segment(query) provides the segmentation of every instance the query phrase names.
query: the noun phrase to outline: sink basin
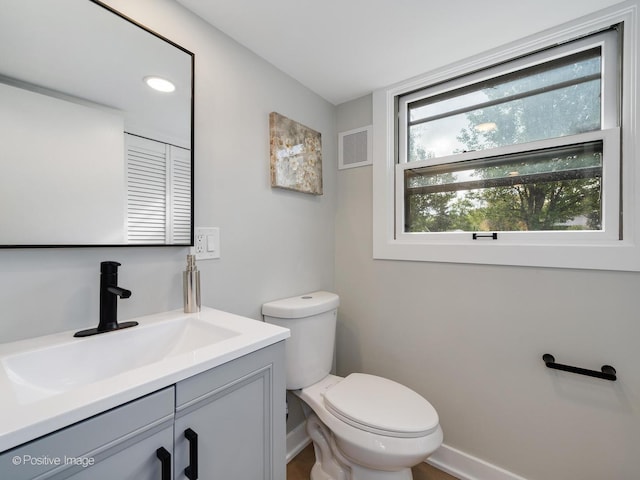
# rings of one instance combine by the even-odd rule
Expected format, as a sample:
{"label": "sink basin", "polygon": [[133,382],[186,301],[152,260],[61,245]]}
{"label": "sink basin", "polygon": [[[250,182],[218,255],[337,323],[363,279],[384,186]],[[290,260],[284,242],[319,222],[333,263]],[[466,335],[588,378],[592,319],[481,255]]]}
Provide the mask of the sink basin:
{"label": "sink basin", "polygon": [[0,453],[118,406],[158,391],[289,338],[289,329],[204,306],[199,313],[187,314],[182,309],[156,313],[129,319],[138,322],[137,326],[85,338],[72,337],[77,329],[0,344]]}
{"label": "sink basin", "polygon": [[23,402],[33,401],[111,377],[179,355],[190,354],[198,349],[209,346],[236,336],[241,333],[191,317],[183,317],[111,332],[87,338],[72,339],[68,342],[4,357],[1,363],[17,394]]}

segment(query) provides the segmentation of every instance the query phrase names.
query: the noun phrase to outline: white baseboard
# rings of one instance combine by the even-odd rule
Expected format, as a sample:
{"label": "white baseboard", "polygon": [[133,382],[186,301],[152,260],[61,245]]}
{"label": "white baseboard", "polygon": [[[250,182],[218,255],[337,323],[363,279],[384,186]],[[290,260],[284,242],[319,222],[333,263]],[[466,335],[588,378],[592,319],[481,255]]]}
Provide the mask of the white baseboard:
{"label": "white baseboard", "polygon": [[485,461],[444,444],[425,461],[437,468],[462,480],[527,480],[524,478]]}
{"label": "white baseboard", "polygon": [[306,429],[306,422],[303,422],[287,434],[286,439],[286,462],[288,463],[309,444],[311,443],[311,440],[307,434]]}

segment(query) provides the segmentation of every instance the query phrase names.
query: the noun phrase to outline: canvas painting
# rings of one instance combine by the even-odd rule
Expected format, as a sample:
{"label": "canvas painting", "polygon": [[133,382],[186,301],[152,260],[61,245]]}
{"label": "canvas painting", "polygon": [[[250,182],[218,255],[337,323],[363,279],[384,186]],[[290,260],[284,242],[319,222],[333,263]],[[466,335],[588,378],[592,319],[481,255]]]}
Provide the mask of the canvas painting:
{"label": "canvas painting", "polygon": [[271,112],[269,120],[270,128],[270,160],[271,182],[272,187],[283,188],[321,196],[323,192],[322,181],[322,157],[321,134],[297,122],[275,112]]}

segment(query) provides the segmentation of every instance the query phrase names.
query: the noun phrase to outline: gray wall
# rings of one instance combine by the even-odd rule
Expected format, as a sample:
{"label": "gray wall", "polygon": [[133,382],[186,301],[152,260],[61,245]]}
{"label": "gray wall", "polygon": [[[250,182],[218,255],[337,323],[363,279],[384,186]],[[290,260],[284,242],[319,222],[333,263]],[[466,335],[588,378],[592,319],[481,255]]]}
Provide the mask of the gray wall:
{"label": "gray wall", "polygon": [[[260,319],[260,305],[265,301],[318,289],[334,289],[334,219],[336,204],[336,158],[335,107],[172,1],[164,0],[110,0],[110,5],[196,54],[195,162],[196,225],[221,227],[222,259],[199,262],[203,292],[203,304]],[[120,319],[182,307],[182,276],[187,248],[165,248],[11,249],[0,250],[0,304],[2,308],[0,343],[53,332],[96,326],[98,321],[99,262],[103,260],[121,261],[120,284],[133,291],[132,298],[118,302]],[[324,196],[314,196],[270,188],[268,117],[271,111],[277,111],[322,133],[324,165]]]}
{"label": "gray wall", "polygon": [[[336,218],[336,289],[342,299],[339,314],[337,355],[338,375],[356,371],[377,374],[404,383],[425,396],[438,411],[447,445],[531,480],[563,479],[568,480],[636,479],[640,473],[640,377],[637,370],[640,363],[640,323],[637,316],[640,273],[372,260],[372,168],[363,167],[338,171],[338,210]],[[555,355],[556,361],[598,370],[604,363],[616,367],[620,380],[612,382],[548,370],[540,357],[547,352]],[[343,131],[371,124],[371,95],[337,107],[337,131]]]}

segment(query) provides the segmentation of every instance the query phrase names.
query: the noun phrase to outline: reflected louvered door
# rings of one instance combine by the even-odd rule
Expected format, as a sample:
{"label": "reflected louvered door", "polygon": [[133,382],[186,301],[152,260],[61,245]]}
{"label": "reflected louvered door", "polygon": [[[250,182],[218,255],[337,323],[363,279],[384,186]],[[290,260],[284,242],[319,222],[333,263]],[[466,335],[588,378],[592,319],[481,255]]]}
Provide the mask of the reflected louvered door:
{"label": "reflected louvered door", "polygon": [[133,135],[126,134],[127,171],[127,230],[128,244],[180,244],[187,245],[191,243],[192,201],[192,183],[191,154],[190,150]]}
{"label": "reflected louvered door", "polygon": [[168,179],[167,164],[168,146],[162,143],[131,135],[126,135],[127,173],[127,231],[128,243],[136,244],[166,244],[167,220],[167,183]]}

